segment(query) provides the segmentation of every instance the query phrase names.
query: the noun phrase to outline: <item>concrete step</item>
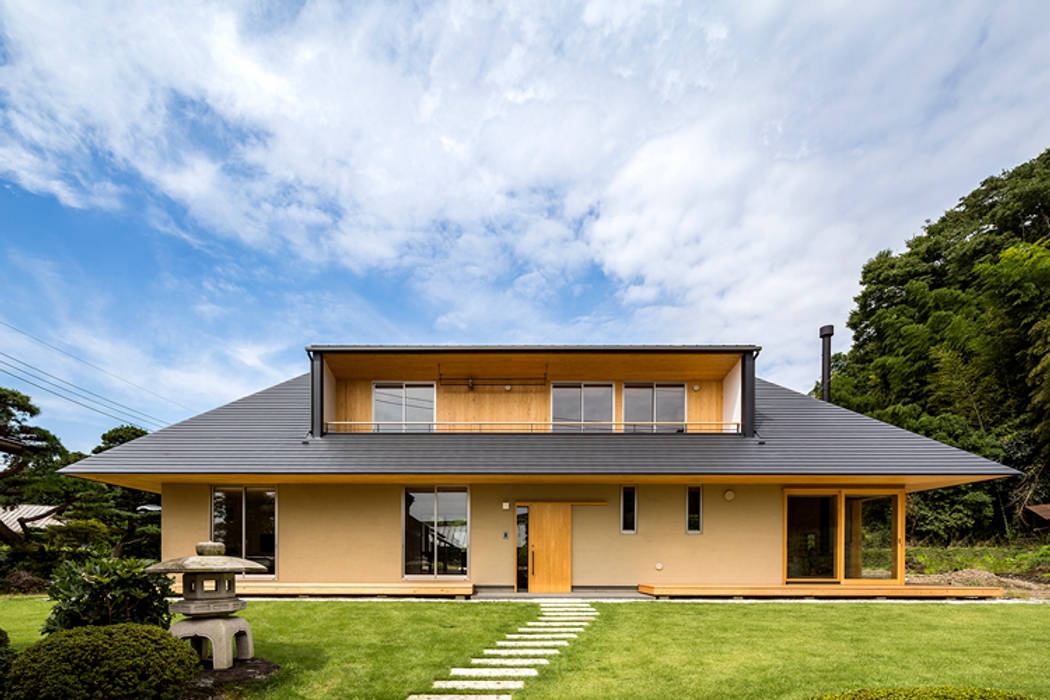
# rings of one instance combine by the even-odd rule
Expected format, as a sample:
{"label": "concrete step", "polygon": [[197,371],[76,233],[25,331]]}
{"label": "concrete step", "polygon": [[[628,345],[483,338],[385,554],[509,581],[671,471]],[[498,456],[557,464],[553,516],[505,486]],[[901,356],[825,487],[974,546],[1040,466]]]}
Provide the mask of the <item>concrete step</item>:
{"label": "concrete step", "polygon": [[520,656],[553,655],[560,654],[560,650],[552,648],[529,648],[513,649],[504,648],[500,649],[485,649],[482,653],[486,655],[509,657]]}
{"label": "concrete step", "polygon": [[540,627],[553,627],[565,625],[580,626],[588,626],[590,622],[584,621],[547,621],[543,622],[531,621],[525,624],[529,626]]}
{"label": "concrete step", "polygon": [[489,666],[518,666],[545,665],[549,664],[549,660],[545,658],[525,658],[472,658],[471,663],[476,665]]}
{"label": "concrete step", "polygon": [[535,640],[523,641],[515,640],[507,641],[501,640],[496,642],[496,646],[509,647],[551,647],[568,646],[568,641],[562,640]]}
{"label": "concrete step", "polygon": [[506,635],[506,638],[511,639],[574,639],[578,638],[578,635],[574,633],[548,633],[518,634],[512,633]]}
{"label": "concrete step", "polygon": [[438,689],[465,690],[503,690],[522,689],[524,686],[524,681],[520,680],[437,680],[433,682],[433,688]]}
{"label": "concrete step", "polygon": [[471,668],[452,668],[449,675],[453,677],[462,677],[485,678],[532,677],[538,675],[538,669],[527,667],[505,668]]}

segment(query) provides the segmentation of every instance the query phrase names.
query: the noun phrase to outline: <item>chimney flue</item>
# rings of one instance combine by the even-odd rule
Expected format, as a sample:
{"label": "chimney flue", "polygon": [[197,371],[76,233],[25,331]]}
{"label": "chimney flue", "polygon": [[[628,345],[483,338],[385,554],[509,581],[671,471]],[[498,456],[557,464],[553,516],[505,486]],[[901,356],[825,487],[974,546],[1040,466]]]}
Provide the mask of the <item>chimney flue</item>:
{"label": "chimney flue", "polygon": [[825,325],[820,328],[819,334],[822,341],[822,376],[821,383],[822,399],[826,402],[831,402],[831,338],[834,333],[834,325]]}

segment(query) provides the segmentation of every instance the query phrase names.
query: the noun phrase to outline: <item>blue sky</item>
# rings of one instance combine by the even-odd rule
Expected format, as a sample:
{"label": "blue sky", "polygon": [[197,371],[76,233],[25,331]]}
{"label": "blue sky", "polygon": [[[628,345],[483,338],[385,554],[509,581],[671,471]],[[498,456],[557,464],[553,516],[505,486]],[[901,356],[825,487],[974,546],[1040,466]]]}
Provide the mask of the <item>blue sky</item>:
{"label": "blue sky", "polygon": [[[802,391],[810,388],[819,368],[818,326],[836,324],[836,350],[848,347],[847,319],[863,262],[883,248],[897,249],[987,176],[1034,157],[1050,145],[1050,5],[1044,2],[990,3],[665,3],[146,3],[0,3],[0,320],[88,362],[89,366],[0,324],[0,352],[169,423],[305,371],[308,343],[760,343],[759,374]],[[0,373],[0,384],[28,392],[44,411],[38,420],[74,448],[87,449],[115,422]]]}

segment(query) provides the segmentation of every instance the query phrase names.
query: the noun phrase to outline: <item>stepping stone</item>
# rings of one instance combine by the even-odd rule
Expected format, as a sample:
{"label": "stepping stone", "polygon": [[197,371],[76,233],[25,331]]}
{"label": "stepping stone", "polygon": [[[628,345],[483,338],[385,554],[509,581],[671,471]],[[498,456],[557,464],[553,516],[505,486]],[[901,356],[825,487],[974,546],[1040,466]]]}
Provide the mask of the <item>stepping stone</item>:
{"label": "stepping stone", "polygon": [[549,664],[549,660],[544,658],[471,658],[471,664],[490,666],[517,666],[540,665],[545,665]]}
{"label": "stepping stone", "polygon": [[512,634],[506,634],[506,638],[511,639],[574,639],[578,638],[578,635],[573,633],[546,633],[524,634]]}
{"label": "stepping stone", "polygon": [[497,695],[489,694],[414,694],[407,697],[407,700],[475,700],[479,699],[490,700],[512,700],[512,695],[508,694],[501,694]]}
{"label": "stepping stone", "polygon": [[582,632],[586,630],[581,627],[543,627],[539,628],[533,627],[521,627],[517,628],[518,632],[536,633],[553,632]]}
{"label": "stepping stone", "polygon": [[568,641],[562,640],[540,640],[520,641],[516,640],[510,641],[505,641],[501,640],[496,642],[496,646],[511,647],[549,647],[568,646]]}
{"label": "stepping stone", "polygon": [[560,654],[560,650],[551,648],[504,649],[485,649],[482,653],[486,655],[501,656],[507,657],[518,656],[555,655]]}
{"label": "stepping stone", "polygon": [[601,614],[595,611],[542,611],[541,615],[546,616],[564,616],[587,615],[591,615],[596,616]]}
{"label": "stepping stone", "polygon": [[534,668],[524,667],[518,668],[452,668],[449,675],[455,677],[493,678],[504,677],[529,677],[538,675],[538,670]]}
{"label": "stepping stone", "polygon": [[550,610],[570,610],[583,609],[594,610],[593,606],[584,604],[578,605],[541,605],[541,609]]}
{"label": "stepping stone", "polygon": [[433,682],[433,688],[438,689],[467,690],[501,690],[522,689],[524,686],[524,681],[520,680],[438,680]]}
{"label": "stepping stone", "polygon": [[[587,618],[564,618],[560,619],[560,624],[568,623],[587,622],[596,620],[592,616]],[[559,618],[540,618],[539,621],[544,622],[559,622]]]}
{"label": "stepping stone", "polygon": [[582,626],[586,626],[590,623],[586,621],[562,621],[552,622],[554,621],[540,622],[530,621],[525,624],[529,626],[540,627],[554,627],[563,625]]}

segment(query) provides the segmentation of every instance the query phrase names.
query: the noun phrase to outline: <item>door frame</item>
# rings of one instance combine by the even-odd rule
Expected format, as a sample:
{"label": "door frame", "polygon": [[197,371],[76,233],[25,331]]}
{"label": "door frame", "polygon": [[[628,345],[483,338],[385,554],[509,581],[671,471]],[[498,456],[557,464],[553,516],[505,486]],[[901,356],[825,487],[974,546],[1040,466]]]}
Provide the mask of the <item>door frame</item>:
{"label": "door frame", "polygon": [[[514,545],[512,550],[514,566],[513,570],[514,591],[519,592],[517,576],[517,555],[518,547],[517,508],[521,506],[530,508],[529,517],[531,521],[531,506],[539,504],[551,504],[568,505],[570,514],[570,560],[569,565],[570,577],[569,586],[571,592],[572,584],[572,563],[571,559],[573,546],[572,537],[572,506],[604,506],[609,504],[604,500],[573,500],[569,501],[553,499],[530,499],[526,500],[514,500],[510,509],[514,516]],[[530,523],[530,539],[531,537],[531,522]]]}
{"label": "door frame", "polygon": [[[905,585],[905,524],[906,490],[902,488],[859,488],[855,487],[841,488],[825,488],[783,487],[782,492],[782,531],[781,535],[782,553],[782,579],[785,585],[810,583],[823,584],[864,585],[890,584]],[[847,578],[845,571],[845,517],[845,497],[854,495],[896,496],[896,515],[894,525],[896,541],[893,545],[895,549],[897,566],[893,578],[881,579]],[[836,495],[836,515],[835,576],[830,578],[788,578],[788,497],[801,495],[805,496]]]}

